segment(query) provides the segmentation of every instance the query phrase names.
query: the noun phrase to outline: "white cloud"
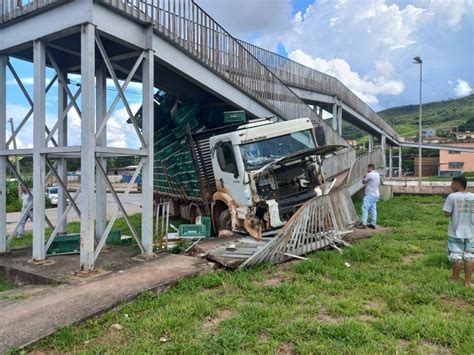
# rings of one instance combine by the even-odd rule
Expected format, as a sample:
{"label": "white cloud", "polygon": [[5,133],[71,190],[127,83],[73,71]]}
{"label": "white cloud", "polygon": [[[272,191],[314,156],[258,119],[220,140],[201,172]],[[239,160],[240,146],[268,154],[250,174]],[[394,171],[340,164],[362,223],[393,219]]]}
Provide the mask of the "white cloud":
{"label": "white cloud", "polygon": [[[141,146],[132,124],[128,124],[127,121],[129,117],[125,108],[123,107],[114,111],[114,112],[107,122],[107,145],[112,147],[127,148],[138,148]],[[69,123],[68,138],[69,145],[80,145],[81,124],[81,120],[76,110],[72,109],[68,116]],[[131,103],[130,108],[134,114],[137,112],[141,105],[140,103]]]}
{"label": "white cloud", "polygon": [[[112,147],[127,148],[140,148],[140,142],[137,136],[132,124],[128,124],[126,121],[128,120],[129,116],[125,108],[117,109],[109,120],[107,124],[107,145]],[[139,103],[131,103],[130,108],[134,115],[142,105]]]}
{"label": "white cloud", "polygon": [[472,15],[473,10],[472,6],[472,2],[469,0],[436,0],[430,2],[428,9],[428,15],[432,17],[436,24],[442,28],[454,32],[458,32],[461,28],[461,23],[465,17]]}
{"label": "white cloud", "polygon": [[[282,43],[288,53],[302,52],[314,60],[320,59],[326,62],[324,66],[333,67],[333,72],[344,69],[342,61],[346,63],[351,70],[344,75],[357,91],[370,102],[383,101],[377,108],[383,108],[385,102],[404,104],[412,103],[417,89],[413,78],[417,76],[416,66],[411,65],[412,58],[417,55],[424,59],[424,78],[439,87],[451,77],[461,77],[472,83],[474,79],[471,64],[474,60],[473,32],[474,24],[474,9],[471,0],[315,0],[304,9],[297,7],[297,2],[292,2],[295,9],[288,9],[287,0],[260,1],[244,0],[197,0],[212,16],[235,36],[275,52],[278,42]],[[381,75],[381,65],[376,63],[389,63],[393,71],[390,75]],[[437,92],[437,99],[446,99],[445,93]],[[393,97],[377,97],[389,94]]]}
{"label": "white cloud", "polygon": [[212,16],[219,24],[236,36],[250,34],[248,33],[267,31],[278,31],[289,27],[290,14],[292,9],[291,0],[240,0],[236,1],[210,0],[197,0],[196,3]]}
{"label": "white cloud", "polygon": [[403,91],[404,85],[402,81],[390,79],[394,70],[392,65],[387,61],[376,61],[374,71],[367,75],[362,77],[356,72],[352,70],[350,65],[342,59],[337,59],[327,60],[320,58],[314,58],[300,50],[289,53],[289,58],[309,67],[337,78],[357,94],[362,99],[369,104],[378,103],[377,95],[384,94],[398,95]]}
{"label": "white cloud", "polygon": [[456,97],[461,97],[469,95],[473,92],[473,90],[468,82],[464,80],[460,79],[458,79],[457,82],[457,84],[454,89],[454,94],[455,92]]}

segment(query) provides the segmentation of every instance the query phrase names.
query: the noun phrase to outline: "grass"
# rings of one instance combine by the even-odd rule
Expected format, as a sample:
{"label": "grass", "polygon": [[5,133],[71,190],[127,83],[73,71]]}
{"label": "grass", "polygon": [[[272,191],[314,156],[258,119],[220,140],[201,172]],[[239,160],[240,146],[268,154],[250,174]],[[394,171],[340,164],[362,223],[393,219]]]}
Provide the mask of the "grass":
{"label": "grass", "polygon": [[5,291],[16,288],[16,285],[13,283],[1,277],[0,278],[0,292]]}
{"label": "grass", "polygon": [[[10,248],[23,247],[32,245],[32,235],[31,231],[26,231],[24,237],[20,239],[16,238],[13,239],[10,245]],[[132,235],[132,234],[124,218],[121,217],[116,220],[112,229],[120,231],[122,235]],[[131,223],[139,237],[141,236],[141,214],[137,213],[139,214],[129,215]],[[80,222],[71,222],[67,224],[67,233],[80,233]],[[177,227],[183,223],[187,223],[186,221],[180,218],[170,218],[170,223]],[[46,241],[52,233],[52,228],[45,228]]]}
{"label": "grass", "polygon": [[[175,287],[161,294],[144,293],[135,301],[124,305],[119,309],[77,325],[64,328],[25,350],[88,353],[336,353],[437,353],[445,351],[469,354],[474,348],[474,291],[449,282],[450,268],[446,255],[446,241],[447,219],[442,216],[441,209],[444,199],[436,196],[425,197],[401,196],[379,204],[380,225],[394,228],[390,233],[359,241],[341,255],[335,250],[321,251],[311,254],[308,260],[273,266],[266,264],[250,270],[228,272],[222,271],[182,281]],[[120,332],[110,328],[116,322],[124,327]]]}

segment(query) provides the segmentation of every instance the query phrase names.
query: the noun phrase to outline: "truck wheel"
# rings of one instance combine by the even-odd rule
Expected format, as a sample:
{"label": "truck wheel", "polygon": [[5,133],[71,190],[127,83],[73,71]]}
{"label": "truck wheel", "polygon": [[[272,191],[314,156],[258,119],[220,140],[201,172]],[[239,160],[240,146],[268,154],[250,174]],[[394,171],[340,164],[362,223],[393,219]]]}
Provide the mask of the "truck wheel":
{"label": "truck wheel", "polygon": [[218,231],[217,232],[219,233],[224,230],[228,230],[230,231],[232,230],[231,217],[229,209],[224,209],[220,214],[217,221],[217,227]]}

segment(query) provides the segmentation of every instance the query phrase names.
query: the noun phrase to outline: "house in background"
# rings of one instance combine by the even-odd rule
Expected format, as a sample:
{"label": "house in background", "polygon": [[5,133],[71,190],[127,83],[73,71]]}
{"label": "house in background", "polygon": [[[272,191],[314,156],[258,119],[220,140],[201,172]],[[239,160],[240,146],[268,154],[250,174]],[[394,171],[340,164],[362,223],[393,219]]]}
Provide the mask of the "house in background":
{"label": "house in background", "polygon": [[467,131],[465,132],[457,132],[455,133],[456,137],[456,140],[462,140],[473,139],[474,137],[474,132]]}
{"label": "house in background", "polygon": [[448,139],[445,137],[434,136],[430,136],[430,137],[423,138],[423,143],[436,144],[442,144],[447,143]]}
{"label": "house in background", "polygon": [[[440,150],[439,167],[439,176],[455,176],[460,175],[466,172],[474,172],[474,153],[462,152],[453,151],[448,149],[444,150]],[[450,144],[451,146],[466,147],[474,147],[474,143],[458,143],[454,144]]]}
{"label": "house in background", "polygon": [[[425,177],[434,176],[438,175],[438,171],[440,160],[439,156],[431,156],[427,157],[425,156],[423,157],[422,158],[422,176]],[[418,162],[419,160],[418,156],[414,156],[414,176],[419,176],[419,164]]]}
{"label": "house in background", "polygon": [[423,128],[422,131],[422,137],[424,138],[436,136],[436,129],[434,128]]}

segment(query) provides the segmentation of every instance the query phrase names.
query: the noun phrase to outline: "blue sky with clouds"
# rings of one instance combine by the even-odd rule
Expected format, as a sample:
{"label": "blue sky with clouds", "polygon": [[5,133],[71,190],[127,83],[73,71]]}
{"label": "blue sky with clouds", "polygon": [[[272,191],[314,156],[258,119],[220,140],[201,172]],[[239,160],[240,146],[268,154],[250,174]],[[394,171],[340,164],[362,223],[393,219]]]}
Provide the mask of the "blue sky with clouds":
{"label": "blue sky with clouds", "polygon": [[[424,62],[424,102],[442,100],[465,96],[473,93],[474,81],[474,6],[471,0],[195,0],[234,36],[261,46],[321,71],[337,77],[376,110],[418,102],[418,91],[419,67],[411,63],[414,56],[420,56]],[[108,145],[123,147],[137,147],[138,141],[131,125],[123,124],[127,117],[126,111],[120,103],[109,122],[108,133]],[[13,77],[8,75],[8,103],[7,112],[17,126],[30,107],[15,84]],[[31,95],[32,95],[32,64],[11,60]],[[48,96],[47,111],[47,121],[51,126],[57,117],[57,89],[55,85]],[[80,120],[76,112],[71,112],[69,132],[70,144],[78,144]],[[132,84],[127,93],[133,110],[137,110],[141,103],[140,86]],[[24,147],[32,146],[32,119],[19,137],[19,146]],[[108,83],[109,103],[116,93],[112,83]],[[51,79],[54,74],[50,69],[46,76]],[[78,89],[72,84],[71,90]],[[78,77],[71,79],[79,81]]]}
{"label": "blue sky with clouds", "polygon": [[419,68],[411,62],[414,56],[420,56],[424,62],[424,101],[435,101],[469,95],[474,85],[474,8],[472,0],[253,0],[196,0],[200,5],[234,35],[324,72],[336,76],[376,110],[418,102],[418,88]]}

